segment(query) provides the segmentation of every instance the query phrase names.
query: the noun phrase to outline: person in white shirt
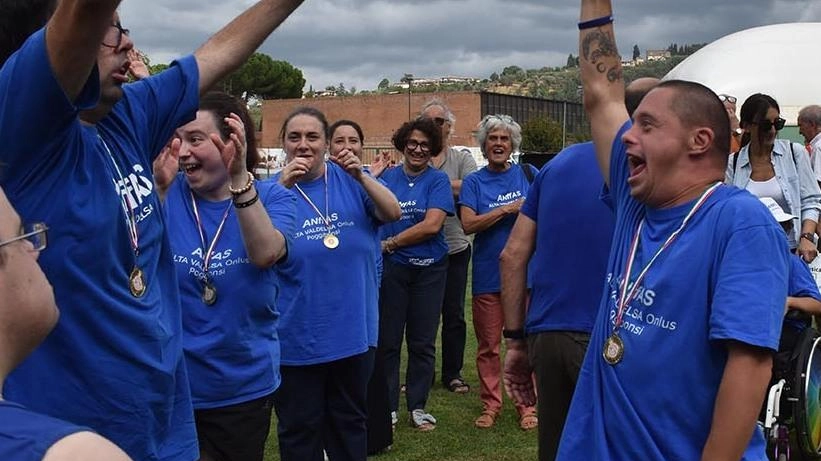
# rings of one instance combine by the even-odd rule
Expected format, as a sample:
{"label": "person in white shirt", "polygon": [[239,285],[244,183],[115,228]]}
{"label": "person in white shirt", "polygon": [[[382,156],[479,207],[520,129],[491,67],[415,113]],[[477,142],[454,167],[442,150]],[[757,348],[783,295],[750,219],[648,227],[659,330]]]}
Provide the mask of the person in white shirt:
{"label": "person in white shirt", "polygon": [[802,108],[799,112],[797,121],[799,128],[799,133],[804,137],[807,148],[810,154],[810,161],[817,181],[821,184],[821,154],[821,124],[821,106],[817,105],[810,105]]}

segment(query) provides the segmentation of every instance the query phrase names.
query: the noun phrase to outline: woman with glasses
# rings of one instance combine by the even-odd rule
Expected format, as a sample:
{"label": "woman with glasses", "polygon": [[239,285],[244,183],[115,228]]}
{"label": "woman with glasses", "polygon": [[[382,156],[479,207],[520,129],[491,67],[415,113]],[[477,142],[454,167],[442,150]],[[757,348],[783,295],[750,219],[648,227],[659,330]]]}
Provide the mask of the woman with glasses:
{"label": "woman with glasses", "polygon": [[791,250],[797,253],[809,264],[818,254],[814,239],[821,206],[821,191],[812,171],[808,156],[803,145],[785,140],[777,139],[777,133],[785,126],[785,120],[780,117],[780,108],[775,99],[768,95],[758,93],[752,95],[743,103],[740,113],[740,128],[744,131],[741,142],[743,148],[729,159],[725,182],[747,190],[759,197],[770,197],[789,214],[796,216],[792,232],[787,235]]}
{"label": "woman with glasses", "polygon": [[[303,106],[287,116],[281,130],[281,140],[288,164],[274,177],[296,197],[296,230],[291,234],[288,260],[277,267],[281,283],[278,305],[281,315],[279,326],[282,382],[274,401],[277,414],[280,458],[284,461],[322,461],[324,448],[329,459],[365,461],[367,454],[367,389],[373,366],[378,332],[378,297],[376,251],[378,226],[400,218],[401,212],[397,200],[389,190],[364,171],[357,154],[363,135],[338,127],[330,134],[325,114],[313,108]],[[339,141],[329,151],[331,134]]]}
{"label": "woman with glasses", "polygon": [[406,378],[406,398],[411,426],[424,432],[435,429],[436,419],[425,408],[434,376],[435,354],[435,342],[446,281],[448,248],[443,231],[444,217],[454,214],[454,205],[449,178],[444,172],[432,168],[429,164],[432,152],[440,152],[442,145],[441,129],[431,119],[418,118],[402,125],[393,136],[392,143],[404,156],[403,164],[386,170],[380,177],[398,198],[402,209],[402,217],[399,221],[382,226],[380,233],[384,267],[380,297],[380,319],[379,350],[385,356],[391,412],[395,424],[398,407],[400,354],[404,332],[407,340],[408,358]]}
{"label": "woman with glasses", "polygon": [[[530,182],[538,171],[530,164],[515,165],[510,162],[511,152],[518,150],[522,137],[520,125],[507,115],[488,115],[482,119],[477,128],[476,138],[488,165],[467,176],[462,185],[459,200],[461,222],[466,234],[475,234],[472,273],[472,303],[474,328],[478,342],[476,363],[480,384],[480,394],[483,410],[473,424],[478,428],[491,428],[502,411],[502,375],[500,351],[504,321],[501,300],[501,284],[499,266],[499,257],[506,243],[528,190]],[[521,430],[531,430],[538,426],[535,406],[516,405]]]}
{"label": "woman with glasses", "polygon": [[274,392],[280,384],[276,297],[279,289],[275,266],[285,258],[287,251],[286,237],[294,228],[295,198],[283,187],[271,181],[256,181],[251,172],[259,157],[254,139],[253,123],[244,104],[226,93],[210,92],[202,96],[195,120],[178,128],[170,146],[155,163],[155,177],[161,189],[167,190],[163,206],[177,274],[182,308],[183,343],[201,459],[210,460],[262,461],[271,419]]}

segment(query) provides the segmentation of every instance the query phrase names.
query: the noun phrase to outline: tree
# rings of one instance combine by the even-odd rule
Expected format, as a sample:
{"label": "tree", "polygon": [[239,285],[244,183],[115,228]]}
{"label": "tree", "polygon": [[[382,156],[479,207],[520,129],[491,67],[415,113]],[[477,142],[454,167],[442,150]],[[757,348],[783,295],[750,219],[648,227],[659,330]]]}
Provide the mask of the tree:
{"label": "tree", "polygon": [[262,99],[273,99],[298,98],[302,96],[302,92],[305,82],[302,71],[296,68],[286,61],[275,61],[269,56],[262,53],[254,53],[240,68],[221,82],[223,90],[233,95],[247,99],[253,95]]}
{"label": "tree", "polygon": [[635,61],[640,58],[641,54],[640,50],[637,44],[635,44],[633,48],[633,60]]}
{"label": "tree", "polygon": [[568,55],[566,67],[568,68],[572,68],[577,66],[577,62],[575,57],[574,57],[572,53]]}
{"label": "tree", "polygon": [[150,75],[154,75],[163,71],[170,67],[169,66],[168,64],[160,64],[150,65],[149,63],[148,67]]}
{"label": "tree", "polygon": [[389,79],[385,78],[383,78],[380,82],[377,87],[380,90],[385,90],[390,86],[390,82]]}
{"label": "tree", "polygon": [[563,148],[562,129],[561,125],[557,122],[547,117],[535,117],[530,119],[522,125],[522,138],[521,149],[524,151],[547,152],[557,152]]}
{"label": "tree", "polygon": [[495,72],[493,72],[490,76],[490,78],[489,78],[491,82],[495,82],[499,80],[499,74]]}

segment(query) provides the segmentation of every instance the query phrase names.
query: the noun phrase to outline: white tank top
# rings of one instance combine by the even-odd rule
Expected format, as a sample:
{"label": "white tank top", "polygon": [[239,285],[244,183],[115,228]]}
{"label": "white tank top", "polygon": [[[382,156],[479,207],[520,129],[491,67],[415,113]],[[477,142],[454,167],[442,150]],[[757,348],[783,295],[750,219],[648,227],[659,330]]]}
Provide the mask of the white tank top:
{"label": "white tank top", "polygon": [[758,197],[767,197],[771,198],[777,202],[785,212],[790,212],[782,190],[775,176],[766,181],[757,181],[750,179],[750,180],[746,188],[749,192]]}

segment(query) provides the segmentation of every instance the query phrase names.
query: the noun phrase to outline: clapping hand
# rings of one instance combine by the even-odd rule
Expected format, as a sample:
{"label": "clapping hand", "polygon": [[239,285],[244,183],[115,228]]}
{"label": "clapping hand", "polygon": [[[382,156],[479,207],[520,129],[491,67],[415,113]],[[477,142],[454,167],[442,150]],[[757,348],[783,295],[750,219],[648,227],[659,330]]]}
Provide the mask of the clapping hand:
{"label": "clapping hand", "polygon": [[215,133],[210,133],[210,138],[220,152],[221,157],[232,179],[237,179],[239,184],[245,184],[247,177],[246,156],[247,158],[247,143],[245,133],[245,127],[240,117],[232,112],[229,116],[223,119],[230,129],[231,133],[227,142],[224,142],[219,134]]}

